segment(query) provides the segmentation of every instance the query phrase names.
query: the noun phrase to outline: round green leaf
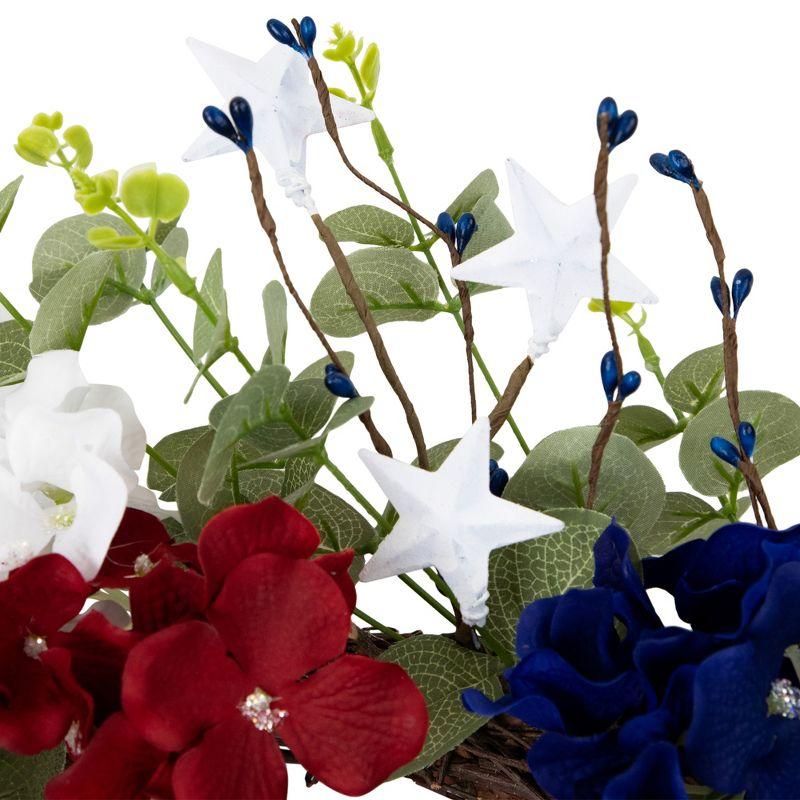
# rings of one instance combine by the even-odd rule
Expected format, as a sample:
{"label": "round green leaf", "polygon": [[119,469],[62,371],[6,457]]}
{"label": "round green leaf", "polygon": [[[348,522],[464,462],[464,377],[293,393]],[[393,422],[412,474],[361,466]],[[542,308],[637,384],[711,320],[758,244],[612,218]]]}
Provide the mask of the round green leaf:
{"label": "round green leaf", "polygon": [[615,431],[616,433],[625,436],[630,439],[641,449],[645,451],[668,440],[679,433],[679,429],[674,420],[658,409],[648,406],[634,405],[622,407]]}
{"label": "round green leaf", "polygon": [[327,217],[325,222],[339,242],[356,242],[361,244],[391,247],[409,247],[414,241],[414,230],[408,221],[386,210],[370,205],[358,205],[341,210]]}
{"label": "round green leaf", "polygon": [[664,387],[664,397],[671,407],[693,414],[697,413],[704,407],[719,397],[724,379],[723,346],[719,344],[693,353],[682,360],[667,375]]}

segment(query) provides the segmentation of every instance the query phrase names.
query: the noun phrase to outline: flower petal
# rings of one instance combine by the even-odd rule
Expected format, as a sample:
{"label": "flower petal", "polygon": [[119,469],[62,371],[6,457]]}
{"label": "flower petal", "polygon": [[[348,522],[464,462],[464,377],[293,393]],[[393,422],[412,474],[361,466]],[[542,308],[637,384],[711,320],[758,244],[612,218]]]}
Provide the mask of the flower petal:
{"label": "flower petal", "polygon": [[666,798],[677,800],[686,800],[687,796],[677,749],[673,744],[666,742],[657,742],[646,748],[636,759],[631,767],[608,783],[603,793],[604,800],[662,800]]}
{"label": "flower petal", "polygon": [[337,583],[314,563],[264,553],[248,558],[229,574],[218,597],[206,614],[244,671],[263,689],[274,696],[288,683],[299,679],[311,671],[324,665],[344,652],[350,629],[350,614]]}
{"label": "flower petal", "polygon": [[218,514],[205,526],[199,541],[199,555],[203,570],[209,583],[209,590],[212,597],[217,592],[226,575],[248,556],[259,553],[272,553],[292,558],[302,559],[310,557],[319,546],[320,540],[316,529],[302,514],[279,498],[273,496],[254,504],[234,506]]}
{"label": "flower petal", "polygon": [[316,777],[331,788],[348,795],[361,795],[372,790],[396,770],[416,757],[422,749],[428,731],[428,714],[423,696],[409,676],[397,665],[375,661],[361,656],[346,655],[315,673],[307,679],[286,689],[273,705],[288,712],[278,731],[298,760]]}
{"label": "flower petal", "polygon": [[147,638],[131,651],[123,676],[122,701],[125,713],[140,733],[154,746],[170,751],[181,751],[204,731],[232,714],[238,714],[237,706],[253,688],[228,656],[224,645],[212,627],[200,621],[191,621],[170,627]]}
{"label": "flower petal", "polygon": [[351,613],[356,606],[356,592],[354,583],[348,571],[352,564],[355,553],[351,548],[343,551],[325,554],[314,559],[313,563],[321,568],[332,577],[339,587]]}
{"label": "flower petal", "polygon": [[52,538],[52,531],[45,526],[43,512],[31,493],[24,491],[19,480],[5,468],[0,465],[0,507],[3,513],[3,524],[0,533],[0,580],[3,580],[8,572],[21,566],[42,551]]}
{"label": "flower petal", "polygon": [[176,800],[281,800],[287,796],[287,770],[279,748],[272,735],[258,729],[247,719],[238,715],[208,730],[199,744],[182,755],[174,765],[172,782]]}
{"label": "flower petal", "polygon": [[98,798],[130,799],[138,797],[167,758],[167,754],[155,748],[142,738],[124,714],[118,713],[109,718],[97,731],[87,749],[73,765],[48,783],[45,793],[46,800],[94,800]]}

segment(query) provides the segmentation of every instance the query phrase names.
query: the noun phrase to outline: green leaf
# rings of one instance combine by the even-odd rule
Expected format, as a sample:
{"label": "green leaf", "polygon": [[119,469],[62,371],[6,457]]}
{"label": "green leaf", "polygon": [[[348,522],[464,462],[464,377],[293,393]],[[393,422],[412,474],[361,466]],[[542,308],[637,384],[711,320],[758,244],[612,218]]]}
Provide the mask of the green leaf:
{"label": "green leaf", "polygon": [[430,723],[427,739],[422,751],[416,759],[396,772],[393,777],[407,775],[427,766],[457,746],[486,723],[484,717],[467,712],[461,702],[461,692],[467,688],[476,688],[495,700],[502,694],[498,676],[501,666],[497,660],[489,656],[469,650],[442,636],[421,635],[411,637],[391,646],[380,656],[380,660],[397,664],[403,667],[424,695],[427,704]]}
{"label": "green leaf", "polygon": [[0,323],[0,386],[4,386],[19,382],[24,379],[32,355],[30,350],[29,333],[15,320],[11,320]]}
{"label": "green leaf", "polygon": [[[666,501],[660,518],[648,534],[637,542],[637,550],[640,557],[661,555],[679,544],[695,539],[705,539],[722,526],[730,524],[731,520],[721,511],[714,508],[701,498],[685,492],[667,492]],[[749,508],[749,499],[743,498],[740,502],[738,510],[739,517]]]}
{"label": "green leaf", "polygon": [[[543,439],[530,453],[518,471],[511,479],[504,493],[504,498],[541,511],[557,508],[585,508],[591,453],[598,431],[598,427],[588,426],[558,431]],[[659,473],[643,452],[629,438],[613,433],[605,450],[600,473],[594,510],[616,517],[619,523],[628,530],[636,541],[648,533],[660,516],[665,500],[665,488]]]}
{"label": "green leaf", "polygon": [[374,536],[374,530],[367,520],[339,496],[318,485],[314,485],[302,501],[301,508],[303,514],[312,522],[319,532],[322,540],[319,550],[323,552],[337,552],[344,549],[351,548],[358,550],[370,543]]}
{"label": "green leaf", "polygon": [[[453,439],[434,445],[426,450],[429,464],[429,469],[433,471],[437,470],[444,462],[461,439]],[[504,451],[500,445],[493,441],[490,444],[490,457],[498,461],[502,458]],[[418,465],[418,460],[414,459],[414,465]],[[488,462],[487,464],[487,475],[488,473]]]}
{"label": "green leaf", "polygon": [[19,177],[0,190],[0,231],[2,231],[12,208],[19,188],[23,179],[23,175]]}
{"label": "green leaf", "polygon": [[106,252],[96,252],[88,255],[80,262],[68,270],[42,300],[30,333],[31,350],[35,355],[49,350],[66,349],[80,350],[86,332],[99,306],[107,280],[114,273],[116,256]]}
{"label": "green leaf", "polygon": [[490,169],[486,169],[477,175],[447,208],[447,212],[456,220],[464,213],[472,211],[481,198],[486,197],[492,200],[496,199],[499,193],[499,185],[494,172]]}
{"label": "green leaf", "polygon": [[[435,308],[425,306],[436,302],[438,295],[438,285],[434,271],[407,251],[394,248],[369,248],[356,251],[347,258],[352,272],[363,293],[378,325],[394,321],[425,321],[440,312]],[[350,337],[364,332],[364,327],[341,282],[335,267],[326,273],[312,296],[311,311],[323,331],[331,336]]]}
{"label": "green leaf", "polygon": [[[131,231],[121,220],[107,213],[93,216],[83,215],[73,216],[56,223],[45,231],[37,244],[33,254],[31,292],[40,303],[65,275],[90,255],[100,251],[88,241],[87,234],[90,229],[100,226],[110,227],[120,235],[130,235]],[[114,258],[129,285],[138,289],[146,273],[146,261],[144,248],[108,253],[104,256]],[[99,324],[115,318],[128,309],[134,300],[129,295],[121,293],[112,286],[106,286],[92,319],[92,324]]]}
{"label": "green leaf", "polygon": [[631,439],[641,449],[645,451],[668,440],[679,433],[680,431],[675,421],[663,412],[655,408],[641,405],[623,406],[614,432]]}
{"label": "green leaf", "polygon": [[44,797],[45,787],[49,780],[64,770],[66,757],[64,744],[32,756],[23,756],[0,750],[0,800],[34,800]]}
{"label": "green leaf", "polygon": [[[171,466],[176,474],[186,454],[197,441],[211,430],[208,426],[201,426],[172,433],[161,439],[154,447],[159,456]],[[147,484],[149,488],[160,493],[160,500],[165,501],[174,501],[176,497],[176,476],[165,469],[157,460],[150,458],[148,467]]]}
{"label": "green leaf", "polygon": [[[221,250],[217,249],[213,254],[207,268],[200,291],[201,295],[218,319],[227,318],[227,299],[223,282],[222,261]],[[215,337],[215,326],[198,307],[195,316],[193,343],[193,351],[196,358],[200,358],[210,351],[215,338],[219,340],[219,331]]]}
{"label": "green leaf", "polygon": [[316,458],[310,457],[298,457],[288,461],[285,467],[283,484],[280,493],[282,497],[286,497],[312,482],[321,468],[321,464]]}
{"label": "green leaf", "polygon": [[326,436],[335,429],[342,426],[351,420],[368,410],[372,405],[374,401],[374,397],[358,397],[347,400],[337,408],[324,430],[323,436]]}
{"label": "green leaf", "polygon": [[201,503],[209,504],[221,485],[229,465],[234,446],[248,433],[270,421],[280,420],[280,405],[288,385],[290,374],[285,366],[265,365],[252,375],[240,391],[227,406],[219,422],[199,490],[198,497]]}
{"label": "green leaf", "polygon": [[[254,451],[252,457],[263,456],[285,448],[301,440],[297,432],[284,419],[267,421],[243,437],[242,442],[250,449]],[[209,423],[216,430],[227,408],[233,401],[235,395],[224,398],[216,403],[209,414]]]}
{"label": "green leaf", "polygon": [[414,242],[413,228],[407,220],[385,210],[371,205],[358,205],[344,209],[329,216],[325,221],[339,242],[356,242],[361,244],[391,247],[408,247]]}
{"label": "green leaf", "polygon": [[[776,468],[800,455],[800,406],[786,396],[766,391],[742,391],[740,395],[740,418],[754,424],[757,434],[757,444],[753,460],[762,478]],[[712,454],[708,443],[713,436],[722,436],[733,442],[737,440],[730,417],[726,398],[722,397],[711,403],[689,422],[682,439],[679,455],[680,467],[691,486],[700,494],[714,497],[725,494],[729,491],[735,470]]]}
{"label": "green leaf", "polygon": [[285,292],[282,285],[276,281],[272,281],[265,286],[262,295],[262,299],[269,345],[268,358],[264,360],[268,363],[280,365],[285,363],[285,354],[288,329],[287,314],[287,301]]}
{"label": "green leaf", "polygon": [[[483,196],[476,203],[472,209],[477,225],[477,229],[465,250],[461,260],[464,261],[498,244],[513,235],[514,231],[507,219],[491,197]],[[482,285],[480,291],[486,291],[496,288]],[[473,287],[472,294],[477,293]]]}
{"label": "green leaf", "polygon": [[514,652],[517,622],[523,609],[536,600],[561,594],[570,588],[583,588],[591,586],[594,569],[593,545],[611,521],[610,517],[597,511],[570,508],[551,510],[546,513],[563,521],[566,527],[561,531],[494,551],[490,558],[489,581],[489,615],[486,626],[490,634],[510,652]]}
{"label": "green leaf", "polygon": [[[177,260],[186,258],[189,244],[187,231],[183,228],[171,227],[165,231],[172,223],[167,224],[159,222],[155,239],[171,257]],[[154,263],[151,281],[151,289],[158,296],[168,288],[170,282],[163,265],[157,257]]]}
{"label": "green leaf", "polygon": [[[287,409],[293,420],[306,436],[310,437],[317,433],[329,419],[333,411],[337,398],[326,389],[324,382],[324,368],[331,360],[326,356],[311,364],[299,373],[289,386],[284,399]],[[343,351],[336,354],[348,373],[352,371],[354,363],[353,353]]]}
{"label": "green leaf", "polygon": [[664,387],[664,397],[671,407],[694,415],[711,402],[719,397],[724,381],[723,346],[719,344],[693,353],[678,363],[667,375]]}

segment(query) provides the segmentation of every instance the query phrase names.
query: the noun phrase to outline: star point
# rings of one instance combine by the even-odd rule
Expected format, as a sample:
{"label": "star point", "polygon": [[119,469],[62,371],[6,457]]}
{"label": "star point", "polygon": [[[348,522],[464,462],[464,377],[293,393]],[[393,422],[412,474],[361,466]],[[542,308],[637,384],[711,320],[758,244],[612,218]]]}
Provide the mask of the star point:
{"label": "star point", "polygon": [[[572,205],[564,204],[511,158],[506,163],[516,233],[510,238],[466,261],[452,272],[453,279],[479,282],[496,286],[524,288],[527,294],[533,330],[529,345],[530,354],[534,359],[547,352],[564,328],[581,300],[603,296],[600,266],[600,231],[593,194]],[[643,303],[657,302],[656,295],[611,254],[608,259],[609,279],[612,298],[616,300]],[[636,176],[629,175],[609,184],[607,205],[609,228],[614,226],[637,181]]]}
{"label": "star point", "polygon": [[381,543],[362,571],[360,580],[371,581],[435,566],[460,603],[462,618],[469,624],[482,626],[487,616],[489,553],[495,549],[559,531],[564,527],[561,521],[492,495],[489,489],[489,420],[481,417],[469,430],[437,471],[430,472],[369,451],[361,451],[360,456],[369,470],[399,514],[399,520],[392,531]]}

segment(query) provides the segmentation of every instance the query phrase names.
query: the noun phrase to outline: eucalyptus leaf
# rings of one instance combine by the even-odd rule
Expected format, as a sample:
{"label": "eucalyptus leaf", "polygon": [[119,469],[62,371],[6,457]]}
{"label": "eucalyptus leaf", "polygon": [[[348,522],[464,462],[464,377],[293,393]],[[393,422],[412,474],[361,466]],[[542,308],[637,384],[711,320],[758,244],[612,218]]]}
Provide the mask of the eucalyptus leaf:
{"label": "eucalyptus leaf", "polygon": [[[189,245],[188,234],[184,228],[173,227],[164,233],[165,224],[159,223],[156,234],[156,240],[172,259],[186,259]],[[151,281],[151,289],[157,296],[163,293],[168,287],[170,283],[163,264],[157,257],[154,263]],[[159,238],[163,233],[163,238]]]}
{"label": "eucalyptus leaf", "polygon": [[[375,248],[360,249],[347,257],[354,276],[364,295],[378,325],[394,321],[425,321],[440,312],[431,306],[436,302],[439,290],[434,271],[408,251],[395,248]],[[324,275],[312,297],[310,310],[325,334],[340,337],[352,337],[364,332],[364,327],[334,268]]]}
{"label": "eucalyptus leaf", "polygon": [[321,538],[320,552],[336,552],[349,548],[359,550],[371,542],[375,534],[373,528],[363,516],[337,495],[318,485],[314,485],[304,498],[302,504],[302,512],[317,528]]}
{"label": "eucalyptus leaf", "polygon": [[502,694],[499,678],[501,664],[491,656],[463,648],[450,639],[433,635],[421,635],[408,638],[391,646],[380,656],[380,660],[401,665],[425,696],[430,722],[428,735],[422,751],[416,759],[396,772],[393,777],[408,775],[429,765],[457,746],[486,723],[486,718],[466,711],[461,702],[461,692],[467,688],[476,688],[495,700]]}
{"label": "eucalyptus leaf", "polygon": [[[217,249],[213,254],[209,262],[200,291],[201,295],[218,319],[227,319],[227,297],[224,289],[221,250]],[[219,334],[218,327],[211,322],[201,309],[197,308],[195,316],[193,343],[193,351],[196,358],[200,358],[210,351],[215,342],[219,348]]]}
{"label": "eucalyptus leaf", "polygon": [[[32,263],[32,280],[29,290],[40,303],[64,276],[90,255],[100,252],[87,238],[88,231],[97,227],[108,227],[123,237],[131,234],[130,229],[116,217],[104,213],[93,216],[79,215],[67,218],[56,223],[46,230],[35,247]],[[105,252],[104,257],[113,259],[128,285],[138,288],[144,279],[146,268],[146,261],[144,248],[114,252]],[[92,319],[92,324],[99,324],[115,318],[126,311],[134,299],[109,285],[105,288]]]}
{"label": "eucalyptus leaf", "polygon": [[28,332],[14,319],[0,323],[0,387],[23,381],[32,355],[31,352]]}
{"label": "eucalyptus leaf", "polygon": [[[241,441],[254,451],[253,457],[269,454],[291,445],[303,439],[285,419],[266,421],[255,429],[248,432]],[[209,415],[209,423],[216,430],[227,408],[233,401],[235,395],[221,399],[213,406]]]}
{"label": "eucalyptus leaf", "polygon": [[234,447],[245,435],[267,422],[280,419],[280,406],[289,381],[290,373],[286,367],[267,364],[254,373],[240,391],[227,406],[217,427],[198,495],[200,502],[206,504],[210,503],[224,479]]}
{"label": "eucalyptus leaf", "polygon": [[172,472],[167,471],[158,460],[151,457],[148,465],[147,484],[149,488],[160,493],[160,500],[165,501],[174,501],[176,497],[176,475],[184,456],[197,441],[211,430],[208,426],[201,426],[172,433],[161,439],[153,448],[161,459],[171,466]]}
{"label": "eucalyptus leaf", "polygon": [[337,408],[324,430],[323,437],[327,436],[335,429],[344,425],[351,420],[368,410],[372,405],[374,401],[374,397],[358,397],[347,400]]}
{"label": "eucalyptus leaf", "polygon": [[288,329],[287,312],[287,297],[282,285],[276,281],[272,281],[265,286],[262,297],[269,347],[269,363],[279,365],[284,364]]}
{"label": "eucalyptus leaf", "polygon": [[515,650],[516,629],[521,611],[536,600],[562,594],[570,588],[583,588],[591,586],[594,569],[593,547],[597,539],[611,522],[610,516],[587,509],[549,509],[547,514],[565,522],[565,528],[561,531],[493,551],[490,557],[489,574],[489,615],[486,626],[490,634],[511,653]]}
{"label": "eucalyptus leaf", "polygon": [[[786,396],[766,391],[742,391],[739,396],[740,418],[753,424],[757,433],[757,443],[753,460],[762,478],[776,468],[800,455],[800,406]],[[703,495],[716,497],[728,493],[735,470],[713,455],[708,444],[713,436],[721,436],[735,443],[737,439],[730,417],[726,398],[722,397],[711,403],[689,422],[682,439],[679,455],[680,468],[693,489]]]}
{"label": "eucalyptus leaf", "polygon": [[361,244],[391,247],[409,247],[414,241],[414,230],[408,221],[381,208],[369,205],[358,205],[344,209],[329,216],[325,221],[339,242],[356,242]]}
{"label": "eucalyptus leaf", "polygon": [[[585,507],[592,448],[598,433],[598,427],[588,426],[554,432],[536,445],[506,487],[504,498],[543,512],[553,509]],[[665,488],[659,473],[643,452],[627,437],[613,433],[604,452],[594,510],[616,517],[619,523],[630,532],[635,542],[647,534],[660,517],[665,501]]]}
{"label": "eucalyptus leaf", "polygon": [[[317,433],[329,419],[338,400],[325,386],[324,381],[325,367],[330,361],[327,355],[305,368],[293,379],[288,388],[284,399],[287,409],[296,425],[301,429],[307,438]],[[344,351],[338,351],[337,356],[349,374],[354,365],[354,357],[352,353]]]}
{"label": "eucalyptus leaf", "polygon": [[480,199],[484,197],[495,200],[499,193],[499,185],[494,172],[490,169],[486,169],[477,175],[447,208],[447,212],[456,220],[465,212],[471,212]]}
{"label": "eucalyptus leaf", "polygon": [[298,457],[287,461],[285,466],[283,483],[280,493],[284,498],[312,482],[321,468],[321,464],[319,460],[313,457]]}
{"label": "eucalyptus leaf", "polygon": [[107,281],[114,271],[116,254],[105,252],[95,252],[88,255],[65,273],[42,300],[30,333],[30,344],[32,353],[37,354],[50,350],[67,349],[80,350],[86,332],[99,306]]}
{"label": "eucalyptus leaf", "polygon": [[638,447],[644,451],[669,440],[680,432],[680,428],[673,419],[660,410],[652,407],[640,405],[622,407],[615,429],[615,432],[632,440]]}
{"label": "eucalyptus leaf", "polygon": [[20,176],[0,190],[0,231],[2,231],[12,208],[19,188],[24,176]]}
{"label": "eucalyptus leaf", "polygon": [[[491,197],[483,195],[476,203],[472,209],[477,225],[477,229],[462,255],[462,262],[498,244],[513,235],[514,231],[507,219]],[[481,286],[481,291],[487,291],[498,287]],[[472,294],[476,293],[476,289],[472,289]]]}
{"label": "eucalyptus leaf", "polygon": [[719,344],[701,350],[691,354],[678,363],[666,376],[664,388],[664,397],[671,407],[693,414],[697,413],[704,407],[719,397],[724,380],[723,346]]}
{"label": "eucalyptus leaf", "polygon": [[34,800],[44,797],[45,788],[48,782],[65,769],[66,755],[65,746],[62,744],[53,749],[44,751],[32,756],[24,756],[0,750],[0,800]]}
{"label": "eucalyptus leaf", "polygon": [[[437,444],[427,449],[427,454],[429,465],[429,469],[433,471],[437,470],[444,462],[461,439],[451,439]],[[490,445],[490,458],[499,461],[502,457],[504,453],[503,448],[497,443],[491,440]],[[414,459],[413,464],[418,467],[418,459]],[[487,478],[489,467],[487,461]]]}

